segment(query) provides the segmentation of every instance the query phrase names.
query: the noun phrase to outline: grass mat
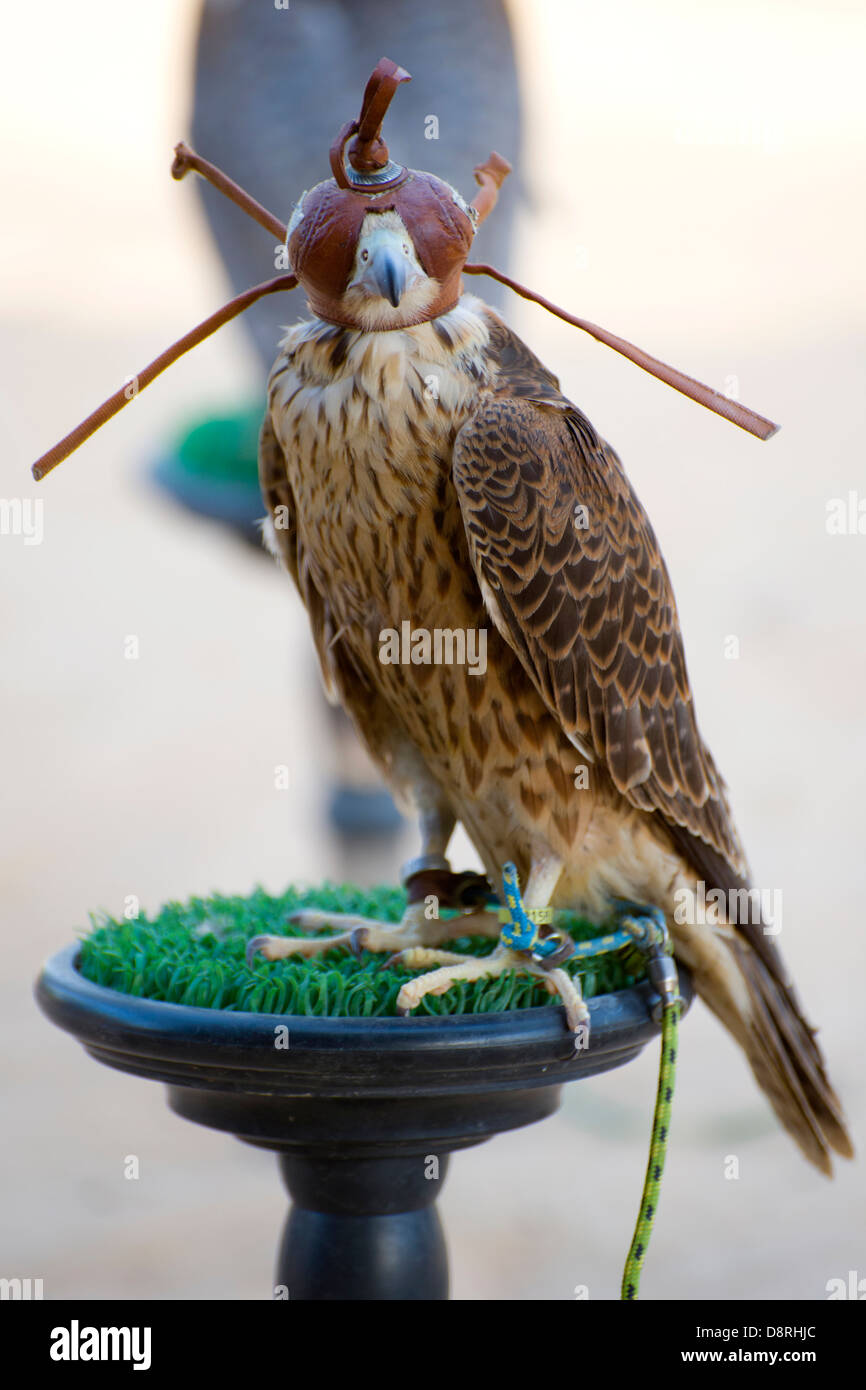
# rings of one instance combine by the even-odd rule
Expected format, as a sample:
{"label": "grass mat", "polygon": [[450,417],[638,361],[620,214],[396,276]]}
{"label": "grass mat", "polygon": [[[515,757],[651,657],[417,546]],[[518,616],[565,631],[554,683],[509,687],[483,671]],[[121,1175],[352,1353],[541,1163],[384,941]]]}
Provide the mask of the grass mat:
{"label": "grass mat", "polygon": [[[268,962],[258,956],[250,968],[245,961],[246,942],[261,933],[295,936],[304,934],[286,921],[289,913],[301,907],[347,912],[397,923],[406,905],[404,890],[386,885],[366,890],[348,885],[326,885],[313,889],[290,888],[274,897],[259,889],[244,897],[215,896],[165,904],[152,919],[142,915],[133,921],[91,917],[91,932],[83,937],[78,970],[89,981],[133,996],[205,1008],[291,1015],[361,1017],[396,1016],[396,998],[402,983],[424,972],[399,966],[379,971],[383,956],[364,951],[360,962],[343,946],[311,959]],[[488,1013],[556,1003],[538,980],[510,971],[498,978],[458,983],[444,995],[424,997],[413,1016]],[[565,970],[580,977],[584,998],[625,988],[645,976],[639,952],[628,950],[566,962]],[[442,948],[480,956],[488,954],[495,944],[490,938],[457,936]],[[565,913],[555,923],[581,941],[600,934],[600,929]]]}

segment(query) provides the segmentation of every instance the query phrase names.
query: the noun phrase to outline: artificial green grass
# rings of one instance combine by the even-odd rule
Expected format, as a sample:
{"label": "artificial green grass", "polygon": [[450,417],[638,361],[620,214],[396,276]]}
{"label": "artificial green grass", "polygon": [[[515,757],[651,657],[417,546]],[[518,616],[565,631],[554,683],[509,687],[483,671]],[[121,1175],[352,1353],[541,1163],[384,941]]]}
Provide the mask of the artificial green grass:
{"label": "artificial green grass", "polygon": [[[360,962],[343,946],[311,959],[268,962],[258,956],[250,968],[245,961],[246,942],[261,933],[303,935],[285,920],[290,912],[303,907],[346,912],[397,922],[407,902],[403,891],[387,885],[365,890],[349,885],[327,885],[306,891],[291,887],[278,897],[257,889],[247,897],[216,896],[166,904],[152,919],[142,915],[134,921],[91,918],[92,931],[83,938],[78,967],[82,975],[93,982],[137,997],[214,1009],[293,1015],[359,1017],[396,1016],[396,998],[402,983],[424,972],[397,966],[380,970],[383,956],[365,951]],[[412,1016],[487,1013],[556,1003],[539,981],[512,971],[498,978],[459,983],[442,996],[426,996]],[[584,997],[626,988],[645,976],[639,953],[628,950],[567,962],[564,969],[580,976]],[[489,953],[495,943],[488,938],[463,936],[444,944],[444,948],[481,956]],[[599,934],[599,929],[579,919],[563,917],[562,925],[579,941]]]}

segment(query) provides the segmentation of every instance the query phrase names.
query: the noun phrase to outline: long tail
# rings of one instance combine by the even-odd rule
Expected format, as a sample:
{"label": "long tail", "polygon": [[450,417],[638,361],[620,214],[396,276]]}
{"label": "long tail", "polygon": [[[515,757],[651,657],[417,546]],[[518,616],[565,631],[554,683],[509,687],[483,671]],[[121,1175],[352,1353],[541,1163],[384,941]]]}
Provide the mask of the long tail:
{"label": "long tail", "polygon": [[676,951],[692,969],[697,991],[742,1047],[757,1081],[770,1102],[778,1118],[810,1161],[829,1177],[833,1173],[831,1150],[849,1159],[855,1155],[840,1102],[826,1074],[823,1056],[793,989],[736,928],[709,935],[705,926],[699,939],[679,940]]}
{"label": "long tail", "polygon": [[758,1082],[769,1099],[779,1119],[809,1159],[827,1175],[832,1176],[831,1150],[849,1159],[854,1156],[853,1144],[846,1128],[842,1106],[828,1078],[822,1053],[792,989],[778,981],[750,944],[735,938],[730,946],[744,978],[752,1007],[738,1037]]}

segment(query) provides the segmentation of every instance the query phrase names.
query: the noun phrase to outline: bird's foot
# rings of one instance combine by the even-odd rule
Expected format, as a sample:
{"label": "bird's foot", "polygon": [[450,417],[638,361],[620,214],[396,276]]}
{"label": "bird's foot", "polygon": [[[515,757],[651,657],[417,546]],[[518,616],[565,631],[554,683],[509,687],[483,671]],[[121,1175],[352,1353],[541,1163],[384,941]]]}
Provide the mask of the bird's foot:
{"label": "bird's foot", "polygon": [[360,960],[363,950],[397,952],[406,944],[407,936],[403,923],[388,923],[355,915],[313,910],[300,910],[288,916],[289,923],[308,932],[339,928],[323,936],[299,936],[261,935],[253,938],[247,943],[246,954],[247,965],[251,965],[258,954],[270,962],[288,957],[309,958],[342,947],[349,949]]}
{"label": "bird's foot", "polygon": [[573,943],[543,930],[538,921],[550,913],[527,912],[522,903],[516,869],[510,862],[503,869],[503,882],[507,919],[499,934],[499,942],[489,956],[478,958],[416,948],[399,952],[398,960],[411,968],[436,963],[440,968],[430,971],[403,985],[397,998],[398,1012],[409,1013],[427,994],[444,994],[455,982],[495,977],[511,970],[530,975],[543,981],[548,992],[559,996],[565,1008],[568,1027],[581,1039],[581,1047],[588,1041],[589,1012],[580,992],[579,985],[559,965],[573,953]]}
{"label": "bird's foot", "polygon": [[531,960],[527,955],[500,943],[485,957],[465,956],[423,948],[410,948],[399,953],[399,962],[411,968],[437,963],[439,967],[404,983],[396,999],[398,1012],[404,1015],[412,1011],[426,995],[442,995],[458,982],[497,977],[510,970],[530,975],[542,981],[550,994],[559,996],[564,1006],[569,1029],[582,1038],[588,1038],[589,1012],[580,992],[579,983],[560,968],[548,968]]}
{"label": "bird's foot", "polygon": [[246,958],[249,965],[258,953],[270,961],[291,957],[308,958],[341,947],[349,948],[359,959],[364,950],[376,953],[387,953],[394,959],[401,958],[407,950],[434,947],[440,942],[466,935],[498,935],[498,921],[495,914],[483,911],[464,913],[450,919],[426,917],[423,901],[408,904],[400,923],[394,923],[348,914],[309,909],[301,909],[291,914],[287,921],[306,932],[337,928],[336,933],[325,936],[299,936],[263,935],[252,938],[247,944]]}
{"label": "bird's foot", "polygon": [[[270,961],[291,957],[308,958],[343,946],[360,957],[363,950],[387,955],[382,968],[397,964],[425,972],[404,984],[397,997],[397,1009],[402,1016],[411,1012],[426,995],[442,995],[458,982],[497,977],[511,970],[540,979],[550,994],[559,996],[565,1008],[567,1025],[585,1047],[589,1028],[589,1013],[577,983],[559,966],[573,947],[567,937],[564,942],[539,930],[523,910],[514,868],[507,865],[506,895],[510,916],[504,928],[497,912],[486,910],[467,911],[450,918],[428,918],[423,900],[410,903],[398,924],[353,915],[302,908],[289,916],[290,923],[310,933],[331,927],[332,934],[321,936],[257,936],[247,946],[248,965],[258,953]],[[473,934],[500,939],[490,955],[478,957],[438,949],[441,943]]]}

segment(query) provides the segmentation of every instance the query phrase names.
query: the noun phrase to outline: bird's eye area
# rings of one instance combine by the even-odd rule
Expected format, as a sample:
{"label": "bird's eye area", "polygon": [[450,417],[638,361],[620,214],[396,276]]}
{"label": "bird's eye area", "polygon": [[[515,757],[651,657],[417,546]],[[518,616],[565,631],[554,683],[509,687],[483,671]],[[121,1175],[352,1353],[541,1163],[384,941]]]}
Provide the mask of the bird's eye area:
{"label": "bird's eye area", "polygon": [[365,263],[369,258],[369,252],[367,249],[363,249],[360,256],[361,260]]}

